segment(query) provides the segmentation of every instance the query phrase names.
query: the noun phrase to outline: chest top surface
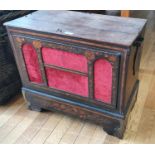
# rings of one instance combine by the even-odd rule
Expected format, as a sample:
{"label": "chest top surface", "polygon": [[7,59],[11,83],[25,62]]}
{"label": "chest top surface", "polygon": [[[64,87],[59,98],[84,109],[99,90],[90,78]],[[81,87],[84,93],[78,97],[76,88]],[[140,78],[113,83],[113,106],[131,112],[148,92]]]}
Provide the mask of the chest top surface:
{"label": "chest top surface", "polygon": [[33,13],[6,23],[4,24],[8,27],[18,28],[23,29],[29,30],[37,32],[67,36],[85,39],[100,42],[108,43],[118,45],[127,46],[131,46],[131,45],[140,33],[146,23],[146,20],[144,19],[131,18],[121,17],[110,16],[94,14],[90,14],[72,11],[62,11],[58,10],[60,11],[37,11]]}

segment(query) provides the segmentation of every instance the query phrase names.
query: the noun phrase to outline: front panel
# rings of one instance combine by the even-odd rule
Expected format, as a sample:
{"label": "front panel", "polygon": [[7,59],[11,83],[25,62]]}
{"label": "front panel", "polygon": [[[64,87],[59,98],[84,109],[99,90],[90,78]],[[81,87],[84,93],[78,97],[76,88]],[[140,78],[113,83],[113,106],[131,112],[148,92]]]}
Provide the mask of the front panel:
{"label": "front panel", "polygon": [[58,42],[60,41],[37,39],[39,38],[32,38],[13,35],[14,44],[16,45],[16,58],[21,64],[22,69],[20,69],[21,74],[23,81],[25,87],[30,87],[37,90],[52,93],[57,96],[69,99],[69,98],[92,106],[105,107],[112,109],[116,109],[117,98],[118,80],[119,65],[120,61],[120,56],[119,52],[106,50],[96,49],[89,48],[84,46],[74,45]]}

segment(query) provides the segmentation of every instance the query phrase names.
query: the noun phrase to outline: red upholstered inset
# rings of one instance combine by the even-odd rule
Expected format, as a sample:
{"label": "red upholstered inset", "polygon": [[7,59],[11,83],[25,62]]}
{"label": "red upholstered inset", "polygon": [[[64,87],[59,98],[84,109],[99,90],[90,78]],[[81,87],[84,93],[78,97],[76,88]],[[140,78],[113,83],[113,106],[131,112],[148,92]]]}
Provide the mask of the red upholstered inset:
{"label": "red upholstered inset", "polygon": [[41,72],[39,67],[39,63],[36,51],[35,50],[31,44],[24,44],[22,48],[23,55],[25,62],[25,63],[27,70],[29,78],[30,81],[33,82],[38,83],[42,83],[43,81],[41,76]]}
{"label": "red upholstered inset", "polygon": [[103,59],[99,59],[95,62],[94,67],[94,93],[95,99],[105,102],[109,104],[111,103],[112,89],[112,65],[107,60]]}
{"label": "red upholstered inset", "polygon": [[43,61],[47,64],[49,64],[57,66],[66,68],[75,70],[87,73],[87,60],[84,55],[76,54],[72,53],[63,51],[62,50],[58,50],[56,49],[43,47],[42,49],[42,53]]}
{"label": "red upholstered inset", "polygon": [[69,72],[64,71],[46,67],[46,75],[48,80],[48,84],[50,87],[65,91],[79,95],[84,96],[88,96],[88,77],[82,76],[78,74],[76,74]]}

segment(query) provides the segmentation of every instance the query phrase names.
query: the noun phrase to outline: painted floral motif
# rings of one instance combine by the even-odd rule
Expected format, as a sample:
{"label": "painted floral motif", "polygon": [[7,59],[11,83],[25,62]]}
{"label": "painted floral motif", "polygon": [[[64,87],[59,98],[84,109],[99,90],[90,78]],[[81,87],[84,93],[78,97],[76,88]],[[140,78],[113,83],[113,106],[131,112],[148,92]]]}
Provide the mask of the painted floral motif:
{"label": "painted floral motif", "polygon": [[95,54],[92,52],[85,52],[85,55],[88,60],[92,60],[95,59]]}
{"label": "painted floral motif", "polygon": [[18,43],[23,43],[24,42],[24,38],[21,38],[17,37],[16,40]]}
{"label": "painted floral motif", "polygon": [[32,43],[35,48],[41,48],[41,46],[42,46],[40,41],[33,41]]}

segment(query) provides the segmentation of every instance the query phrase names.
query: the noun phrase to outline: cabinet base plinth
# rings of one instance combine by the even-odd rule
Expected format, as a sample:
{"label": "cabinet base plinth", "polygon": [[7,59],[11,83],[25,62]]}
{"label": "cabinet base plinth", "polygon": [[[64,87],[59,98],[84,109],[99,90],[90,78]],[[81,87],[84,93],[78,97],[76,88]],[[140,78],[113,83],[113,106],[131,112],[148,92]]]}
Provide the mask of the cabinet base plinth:
{"label": "cabinet base plinth", "polygon": [[25,88],[23,88],[23,94],[28,104],[28,108],[31,110],[38,111],[40,112],[44,110],[58,111],[61,112],[74,116],[78,116],[80,119],[92,121],[97,124],[100,124],[106,132],[110,135],[112,135],[122,139],[123,137],[126,126],[127,121],[127,117],[133,106],[136,100],[138,87],[138,83],[135,90],[134,88],[133,94],[131,97],[129,106],[126,114],[125,115],[114,112],[107,112],[106,110],[100,111],[97,109],[92,109],[92,107],[85,107],[81,105],[81,106],[75,104],[69,100],[64,100],[61,98],[60,98],[36,91]]}

